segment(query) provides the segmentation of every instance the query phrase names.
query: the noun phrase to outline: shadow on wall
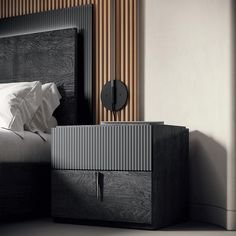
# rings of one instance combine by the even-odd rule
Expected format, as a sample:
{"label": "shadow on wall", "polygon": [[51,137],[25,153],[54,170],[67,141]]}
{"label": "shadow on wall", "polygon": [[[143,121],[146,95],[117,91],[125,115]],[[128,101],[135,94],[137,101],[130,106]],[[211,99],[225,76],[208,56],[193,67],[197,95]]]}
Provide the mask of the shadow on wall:
{"label": "shadow on wall", "polygon": [[[190,175],[190,205],[193,213],[192,218],[197,220],[206,221],[221,225],[226,226],[227,191],[227,158],[229,158],[229,154],[224,146],[212,137],[198,131],[192,131],[190,134],[190,159],[189,163],[190,169],[189,171]],[[145,82],[148,78],[149,74],[145,67],[145,56],[147,52],[145,52],[145,46],[149,42],[145,42],[146,10],[145,0],[140,0],[139,24],[139,66],[140,82],[139,99],[140,109],[140,120],[145,120],[145,95]],[[234,117],[236,117],[236,93],[234,93],[234,113]],[[236,1],[232,0],[234,7],[231,9],[236,13]],[[236,91],[236,80],[234,80],[234,91]],[[234,134],[236,134],[236,125],[234,126]],[[236,14],[233,14],[235,23]],[[233,54],[236,55],[236,46]],[[236,69],[235,65],[231,67]],[[231,60],[235,63],[235,59]],[[188,123],[192,123],[190,119]],[[192,127],[187,127],[191,130]],[[147,65],[150,62],[146,62]],[[234,27],[236,27],[234,22]]]}
{"label": "shadow on wall", "polygon": [[[206,216],[202,216],[203,212],[196,212],[203,209],[207,209],[207,207],[216,208],[222,210],[226,207],[227,179],[227,153],[226,149],[222,145],[212,138],[198,131],[194,131],[190,133],[189,153],[190,179],[190,204],[191,208],[194,208],[194,216],[191,216],[198,220],[206,221],[210,220],[211,216],[205,211]],[[217,221],[222,221],[222,219],[218,219]],[[224,221],[227,219],[223,219]]]}

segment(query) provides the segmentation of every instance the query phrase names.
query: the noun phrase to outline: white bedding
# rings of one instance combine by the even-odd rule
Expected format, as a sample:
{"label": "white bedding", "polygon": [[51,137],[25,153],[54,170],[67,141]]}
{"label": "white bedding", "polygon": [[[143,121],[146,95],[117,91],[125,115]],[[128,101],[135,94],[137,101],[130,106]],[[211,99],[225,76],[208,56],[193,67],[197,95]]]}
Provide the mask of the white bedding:
{"label": "white bedding", "polygon": [[50,134],[40,133],[42,137],[46,140],[46,142],[38,135],[34,133],[26,131],[22,132],[16,132],[24,138],[22,139],[11,131],[0,128],[0,163],[8,163],[12,162],[19,163],[39,163],[50,162],[51,152],[50,150],[51,136]]}

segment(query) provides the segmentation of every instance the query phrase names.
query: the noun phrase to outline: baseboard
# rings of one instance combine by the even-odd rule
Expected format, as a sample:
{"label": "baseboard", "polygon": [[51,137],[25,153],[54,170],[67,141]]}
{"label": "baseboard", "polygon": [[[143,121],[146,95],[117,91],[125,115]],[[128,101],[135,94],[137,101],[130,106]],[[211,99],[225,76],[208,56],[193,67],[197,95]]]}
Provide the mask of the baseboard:
{"label": "baseboard", "polygon": [[193,204],[195,205],[190,205],[190,217],[193,221],[194,220],[211,223],[217,225],[218,225],[228,230],[236,230],[236,211],[228,210],[224,208],[219,207],[205,204]]}
{"label": "baseboard", "polygon": [[205,205],[199,204],[193,204],[195,205],[190,205],[190,218],[193,220],[201,221],[210,223],[218,225],[227,229],[227,211],[226,209],[215,206],[208,205],[204,204]]}
{"label": "baseboard", "polygon": [[228,210],[227,213],[227,230],[236,230],[236,210],[232,211],[233,210]]}

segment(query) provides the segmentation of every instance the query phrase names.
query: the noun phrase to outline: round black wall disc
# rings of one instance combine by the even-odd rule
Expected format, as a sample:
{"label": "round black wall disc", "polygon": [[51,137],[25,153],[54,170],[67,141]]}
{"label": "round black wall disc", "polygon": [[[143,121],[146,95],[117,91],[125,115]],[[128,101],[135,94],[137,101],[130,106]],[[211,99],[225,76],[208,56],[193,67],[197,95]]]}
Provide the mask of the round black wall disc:
{"label": "round black wall disc", "polygon": [[108,82],[107,82],[102,89],[101,94],[101,99],[103,106],[112,111],[118,111],[122,109],[126,104],[128,99],[128,92],[127,88],[125,84],[119,80],[113,80]]}

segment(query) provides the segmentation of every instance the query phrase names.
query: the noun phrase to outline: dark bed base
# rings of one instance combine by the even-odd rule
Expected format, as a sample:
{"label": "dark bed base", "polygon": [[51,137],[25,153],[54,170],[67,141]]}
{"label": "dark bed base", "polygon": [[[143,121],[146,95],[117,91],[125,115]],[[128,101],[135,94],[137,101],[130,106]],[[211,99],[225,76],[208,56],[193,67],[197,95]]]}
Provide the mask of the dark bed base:
{"label": "dark bed base", "polygon": [[50,215],[50,163],[0,163],[0,222],[12,220],[16,220]]}

